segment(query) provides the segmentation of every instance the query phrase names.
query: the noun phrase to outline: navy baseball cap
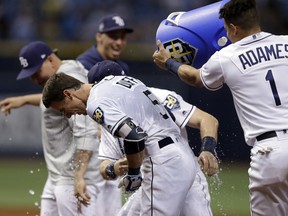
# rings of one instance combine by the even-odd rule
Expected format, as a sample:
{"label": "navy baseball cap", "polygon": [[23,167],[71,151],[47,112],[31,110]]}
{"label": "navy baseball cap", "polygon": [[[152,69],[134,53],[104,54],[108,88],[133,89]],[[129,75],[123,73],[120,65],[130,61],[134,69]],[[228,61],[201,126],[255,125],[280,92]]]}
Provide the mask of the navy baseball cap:
{"label": "navy baseball cap", "polygon": [[128,27],[124,18],[117,14],[113,14],[103,17],[99,22],[99,24],[97,32],[102,33],[104,33],[117,30],[124,30],[128,33],[132,33],[134,31],[132,28]]}
{"label": "navy baseball cap", "polygon": [[22,69],[18,75],[17,80],[23,79],[31,76],[37,72],[41,67],[43,63],[47,58],[47,57],[53,53],[52,49],[45,43],[41,41],[36,41],[28,44],[21,49],[19,55],[19,60],[22,67]]}
{"label": "navy baseball cap", "polygon": [[97,63],[89,70],[88,75],[88,81],[89,83],[93,83],[101,81],[104,77],[111,75],[117,76],[121,75],[125,75],[125,73],[121,66],[117,63],[113,61],[109,60],[104,60],[102,61]]}

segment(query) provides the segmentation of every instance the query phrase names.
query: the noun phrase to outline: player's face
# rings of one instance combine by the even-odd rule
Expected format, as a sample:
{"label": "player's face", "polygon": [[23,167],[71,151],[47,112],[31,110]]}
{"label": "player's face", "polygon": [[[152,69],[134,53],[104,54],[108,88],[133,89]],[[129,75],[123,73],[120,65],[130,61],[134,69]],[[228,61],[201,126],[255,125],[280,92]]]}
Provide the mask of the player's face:
{"label": "player's face", "polygon": [[97,47],[101,55],[104,59],[113,60],[117,60],[119,59],[121,54],[125,48],[127,43],[126,38],[126,34],[127,34],[125,30],[118,30],[100,34],[98,32],[96,36],[97,43]]}
{"label": "player's face", "polygon": [[85,104],[81,101],[78,99],[74,97],[69,97],[65,96],[64,100],[60,101],[52,102],[51,105],[52,108],[61,112],[68,118],[75,114],[82,115],[80,114],[87,115],[86,108]]}
{"label": "player's face", "polygon": [[56,73],[56,69],[55,68],[48,57],[43,63],[40,69],[36,73],[31,76],[31,80],[38,85],[44,87],[44,86],[46,82],[52,75]]}

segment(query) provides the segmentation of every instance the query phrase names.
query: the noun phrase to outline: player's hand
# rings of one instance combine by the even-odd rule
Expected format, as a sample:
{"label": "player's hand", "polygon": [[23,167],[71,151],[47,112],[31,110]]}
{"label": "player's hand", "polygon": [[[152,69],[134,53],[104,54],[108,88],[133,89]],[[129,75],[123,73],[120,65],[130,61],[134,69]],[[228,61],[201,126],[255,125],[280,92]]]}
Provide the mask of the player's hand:
{"label": "player's hand", "polygon": [[114,165],[114,170],[116,175],[118,176],[122,176],[126,174],[128,170],[128,163],[127,158],[123,158],[118,160],[117,160]]}
{"label": "player's hand", "polygon": [[199,156],[198,158],[198,162],[200,165],[202,171],[209,176],[212,176],[218,172],[219,166],[217,158],[210,152],[208,151],[202,151]]}
{"label": "player's hand", "polygon": [[165,63],[170,57],[171,59],[171,56],[169,52],[165,49],[163,45],[160,41],[161,40],[157,40],[157,42],[158,50],[155,51],[152,57],[153,57],[155,64],[160,68],[165,70],[166,68]]}
{"label": "player's hand", "polygon": [[84,179],[79,177],[80,178],[75,177],[74,182],[74,194],[76,198],[78,201],[79,202],[85,206],[88,206],[90,204],[90,200],[91,198],[87,190],[87,187]]}
{"label": "player's hand", "polygon": [[13,97],[7,98],[5,99],[0,101],[1,112],[5,113],[5,115],[9,115],[11,113],[11,109],[19,108],[20,107],[24,105],[25,105],[26,101],[25,100],[22,96],[17,96],[19,97]]}
{"label": "player's hand", "polygon": [[133,192],[137,190],[141,185],[142,181],[142,177],[140,172],[139,174],[135,175],[128,175],[128,174],[123,177],[120,181],[119,186],[118,184],[119,189],[120,187],[124,186],[126,192]]}

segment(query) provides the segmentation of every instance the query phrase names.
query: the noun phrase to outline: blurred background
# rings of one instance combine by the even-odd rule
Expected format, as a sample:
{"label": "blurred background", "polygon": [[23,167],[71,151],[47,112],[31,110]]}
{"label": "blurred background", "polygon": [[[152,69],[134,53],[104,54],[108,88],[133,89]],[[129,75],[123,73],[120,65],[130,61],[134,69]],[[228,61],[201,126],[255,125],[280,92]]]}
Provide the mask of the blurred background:
{"label": "blurred background", "polygon": [[[112,13],[118,13],[125,17],[130,26],[134,28],[134,33],[127,35],[128,45],[122,57],[130,66],[130,70],[136,78],[140,79],[149,86],[164,88],[176,91],[187,101],[212,114],[220,121],[219,135],[218,156],[224,166],[223,170],[232,171],[234,163],[244,171],[242,186],[246,191],[248,183],[246,174],[249,163],[249,148],[245,143],[242,131],[237,118],[230,92],[225,85],[220,91],[210,92],[204,89],[197,89],[190,87],[182,82],[176,77],[157,68],[152,61],[152,55],[156,49],[155,42],[155,35],[160,22],[172,12],[179,11],[189,11],[216,2],[212,0],[122,0],[17,0],[0,0],[0,101],[8,96],[21,95],[29,93],[37,93],[42,90],[34,85],[29,79],[16,81],[16,77],[21,68],[18,59],[18,52],[23,45],[35,40],[44,40],[51,46],[59,49],[58,55],[63,59],[73,59],[85,50],[95,43],[95,35],[97,22],[102,16]],[[40,118],[40,113],[37,107],[27,106],[17,110],[13,110],[11,115],[0,114],[0,172],[6,179],[0,180],[0,207],[8,204],[2,192],[9,189],[8,183],[15,185],[15,178],[20,180],[25,174],[30,178],[29,183],[23,191],[24,197],[17,195],[11,197],[12,206],[16,199],[25,200],[34,206],[36,201],[29,199],[34,192],[32,182],[39,181],[37,188],[39,198],[44,182],[46,173],[41,143]],[[263,30],[276,34],[288,34],[288,0],[257,0]],[[200,141],[198,132],[190,129],[190,143],[197,155]],[[26,166],[21,169],[24,175],[11,176],[20,167],[19,163]],[[249,200],[245,200],[245,208],[249,207]],[[224,178],[216,181],[223,183]],[[216,203],[216,207],[223,208]],[[248,199],[246,193],[244,197]],[[235,187],[232,185],[227,188]]]}

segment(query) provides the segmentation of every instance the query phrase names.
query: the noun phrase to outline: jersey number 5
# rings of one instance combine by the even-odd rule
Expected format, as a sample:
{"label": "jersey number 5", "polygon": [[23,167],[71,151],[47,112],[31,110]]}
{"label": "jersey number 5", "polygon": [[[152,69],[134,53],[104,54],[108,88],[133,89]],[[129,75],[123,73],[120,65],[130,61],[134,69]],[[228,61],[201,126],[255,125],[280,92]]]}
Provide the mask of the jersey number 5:
{"label": "jersey number 5", "polygon": [[272,70],[269,70],[266,75],[265,79],[267,80],[265,81],[269,81],[270,85],[274,98],[276,106],[277,106],[281,105],[281,101],[277,90],[275,81],[273,75]]}
{"label": "jersey number 5", "polygon": [[166,110],[163,106],[163,109],[162,106],[158,101],[156,97],[148,90],[147,90],[143,92],[149,99],[156,107],[159,111],[160,115],[165,119],[167,119],[170,117],[166,114]]}

